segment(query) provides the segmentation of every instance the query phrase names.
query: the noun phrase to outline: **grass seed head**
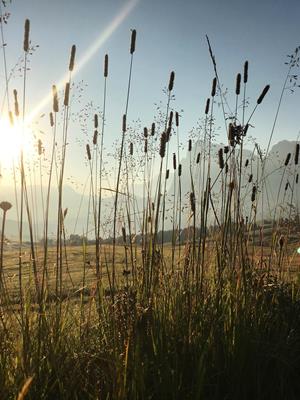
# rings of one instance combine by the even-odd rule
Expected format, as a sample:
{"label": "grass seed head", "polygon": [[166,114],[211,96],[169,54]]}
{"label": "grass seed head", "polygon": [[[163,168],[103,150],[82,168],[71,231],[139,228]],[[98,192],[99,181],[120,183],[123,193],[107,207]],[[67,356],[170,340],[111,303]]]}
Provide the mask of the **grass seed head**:
{"label": "grass seed head", "polygon": [[136,31],[137,30],[133,29],[131,35],[131,41],[130,50],[130,54],[133,54],[135,52],[136,40]]}
{"label": "grass seed head", "polygon": [[30,23],[29,19],[27,19],[25,20],[24,33],[24,37],[23,50],[26,52],[30,51],[29,50],[29,35],[30,27]]}
{"label": "grass seed head", "polygon": [[108,74],[108,54],[106,54],[104,58],[104,77],[107,78]]}
{"label": "grass seed head", "polygon": [[194,192],[191,192],[190,195],[190,202],[191,210],[194,215],[195,212],[195,196]]}
{"label": "grass seed head", "polygon": [[126,131],[126,114],[123,115],[122,124],[122,132],[125,133]]}
{"label": "grass seed head", "polygon": [[166,137],[166,133],[164,131],[161,135],[160,142],[160,146],[159,153],[162,159],[163,158],[165,157],[166,145],[167,141]]}
{"label": "grass seed head", "polygon": [[223,169],[224,167],[223,149],[221,147],[218,152],[218,156],[219,164],[220,169]]}
{"label": "grass seed head", "polygon": [[94,131],[93,140],[93,144],[96,145],[97,145],[98,136],[98,132],[96,128]]}
{"label": "grass seed head", "polygon": [[17,116],[18,118],[19,114],[19,109],[18,100],[17,91],[15,88],[13,91],[14,98],[14,102],[15,116]]}
{"label": "grass seed head", "polygon": [[72,45],[70,59],[69,65],[69,69],[70,73],[72,70],[73,72],[75,59],[76,49],[76,45]]}
{"label": "grass seed head", "polygon": [[216,94],[216,87],[217,81],[216,76],[213,80],[212,85],[211,95],[213,98]]}
{"label": "grass seed head", "polygon": [[208,114],[210,106],[210,99],[209,97],[206,101],[205,112],[206,116]]}
{"label": "grass seed head", "polygon": [[97,129],[98,127],[98,115],[96,114],[94,114],[94,128]]}
{"label": "grass seed head", "polygon": [[171,92],[174,86],[175,73],[173,70],[170,74],[170,76],[168,88],[169,92]]}
{"label": "grass seed head", "polygon": [[38,155],[41,156],[43,152],[42,142],[41,139],[38,139]]}
{"label": "grass seed head", "polygon": [[50,122],[50,126],[53,127],[54,125],[54,121],[53,114],[51,111],[49,114]]}
{"label": "grass seed head", "polygon": [[299,159],[300,144],[298,143],[296,144],[295,157],[295,165],[298,165]]}
{"label": "grass seed head", "polygon": [[89,144],[87,144],[86,147],[87,156],[89,161],[91,160],[91,152]]}
{"label": "grass seed head", "polygon": [[261,94],[257,100],[257,103],[258,105],[261,104],[261,103],[266,95],[270,88],[270,85],[266,85]]}
{"label": "grass seed head", "polygon": [[288,153],[286,157],[284,165],[287,166],[288,165],[291,158],[291,153]]}
{"label": "grass seed head", "polygon": [[151,136],[154,136],[155,134],[155,123],[152,123],[151,128]]}
{"label": "grass seed head", "polygon": [[177,154],[173,153],[173,168],[175,171],[177,166],[176,163],[176,155]]}
{"label": "grass seed head", "polygon": [[256,198],[256,194],[257,190],[256,186],[254,185],[252,189],[251,200],[253,202],[254,202]]}
{"label": "grass seed head", "polygon": [[173,118],[173,111],[171,111],[170,114],[168,124],[170,128],[172,126]]}
{"label": "grass seed head", "polygon": [[247,83],[248,79],[248,61],[245,61],[244,66],[243,81],[245,83]]}
{"label": "grass seed head", "polygon": [[175,114],[175,121],[176,127],[179,127],[179,115],[177,111]]}
{"label": "grass seed head", "polygon": [[55,113],[59,111],[58,100],[58,95],[56,85],[54,85],[52,86],[53,100],[53,112],[55,112]]}
{"label": "grass seed head", "polygon": [[179,164],[178,169],[178,176],[180,177],[182,174],[182,164]]}
{"label": "grass seed head", "polygon": [[66,106],[66,108],[69,104],[69,100],[70,88],[70,84],[68,81],[65,86],[65,91],[64,102],[64,106]]}
{"label": "grass seed head", "polygon": [[0,207],[3,211],[5,213],[12,208],[12,204],[11,203],[6,201],[2,201],[0,204]]}
{"label": "grass seed head", "polygon": [[238,73],[236,79],[236,91],[235,89],[236,95],[240,95],[240,91],[241,79],[241,75],[242,74]]}

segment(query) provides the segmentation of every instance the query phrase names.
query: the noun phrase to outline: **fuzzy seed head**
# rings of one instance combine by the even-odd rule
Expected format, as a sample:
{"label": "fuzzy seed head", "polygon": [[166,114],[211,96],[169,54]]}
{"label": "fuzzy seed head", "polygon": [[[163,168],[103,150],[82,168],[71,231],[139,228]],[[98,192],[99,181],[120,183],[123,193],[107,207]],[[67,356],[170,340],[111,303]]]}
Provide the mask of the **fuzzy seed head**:
{"label": "fuzzy seed head", "polygon": [[179,127],[179,115],[177,111],[175,114],[175,119],[176,127]]}
{"label": "fuzzy seed head", "polygon": [[131,35],[131,41],[130,50],[130,54],[133,54],[135,52],[136,40],[136,31],[137,30],[133,29]]}
{"label": "fuzzy seed head", "polygon": [[216,89],[217,81],[216,76],[213,80],[212,85],[211,95],[213,98],[216,94]]}
{"label": "fuzzy seed head", "polygon": [[210,106],[210,99],[209,97],[206,101],[205,112],[206,116],[208,114]]}
{"label": "fuzzy seed head", "polygon": [[64,104],[65,107],[66,105],[66,108],[69,104],[69,100],[70,88],[70,84],[71,83],[67,82],[65,88]]}
{"label": "fuzzy seed head", "polygon": [[288,165],[291,158],[291,153],[288,153],[284,164],[286,167]]}
{"label": "fuzzy seed head", "polygon": [[170,74],[170,76],[168,88],[169,92],[171,92],[173,88],[174,85],[175,73],[173,70]]}
{"label": "fuzzy seed head", "polygon": [[43,152],[42,142],[40,138],[38,141],[38,155],[41,156]]}
{"label": "fuzzy seed head", "polygon": [[19,117],[17,116],[19,116],[19,107],[18,102],[17,91],[15,88],[13,91],[14,98],[14,102],[15,116]]}
{"label": "fuzzy seed head", "polygon": [[241,74],[239,73],[238,72],[236,79],[236,95],[239,95],[240,93],[241,78]]}
{"label": "fuzzy seed head", "polygon": [[173,118],[173,111],[170,112],[169,120],[168,124],[170,128],[172,126]]}
{"label": "fuzzy seed head", "polygon": [[270,88],[270,85],[266,85],[261,94],[257,100],[257,103],[258,105],[261,104],[261,103],[266,95]]}
{"label": "fuzzy seed head", "polygon": [[122,124],[122,132],[125,133],[126,131],[126,114],[123,115]]}
{"label": "fuzzy seed head", "polygon": [[162,159],[163,158],[165,157],[166,145],[167,141],[166,137],[166,133],[164,132],[163,132],[160,139],[160,146],[159,153]]}
{"label": "fuzzy seed head", "polygon": [[29,50],[29,35],[30,27],[30,23],[29,19],[27,19],[25,20],[24,33],[24,37],[23,50],[26,52],[30,51]]}
{"label": "fuzzy seed head", "polygon": [[3,211],[5,213],[10,209],[12,208],[12,204],[11,203],[6,201],[2,201],[0,204],[0,207]]}
{"label": "fuzzy seed head", "polygon": [[104,58],[104,77],[107,78],[108,74],[108,54],[106,54]]}
{"label": "fuzzy seed head", "polygon": [[245,61],[244,66],[243,82],[246,83],[247,83],[248,79],[248,61]]}
{"label": "fuzzy seed head", "polygon": [[94,128],[97,129],[98,127],[98,116],[96,113],[94,116]]}
{"label": "fuzzy seed head", "polygon": [[50,122],[50,126],[53,127],[54,125],[54,121],[53,114],[51,111],[49,114]]}
{"label": "fuzzy seed head", "polygon": [[90,162],[91,159],[91,153],[89,144],[87,144],[86,147],[87,157]]}
{"label": "fuzzy seed head", "polygon": [[256,197],[256,193],[257,189],[256,186],[253,186],[252,191],[251,197],[251,201],[254,202]]}
{"label": "fuzzy seed head", "polygon": [[151,128],[151,136],[154,136],[155,134],[155,123],[152,123]]}
{"label": "fuzzy seed head", "polygon": [[73,72],[75,59],[76,49],[76,45],[73,45],[71,49],[71,52],[69,65],[69,69],[70,73],[72,70]]}
{"label": "fuzzy seed head", "polygon": [[218,152],[218,156],[219,164],[220,169],[223,169],[224,167],[223,149],[221,147]]}
{"label": "fuzzy seed head", "polygon": [[98,137],[98,132],[96,128],[94,131],[93,140],[93,144],[96,145],[97,145]]}
{"label": "fuzzy seed head", "polygon": [[58,102],[58,95],[56,85],[54,85],[52,86],[53,100],[53,112],[55,112],[55,113],[59,111]]}

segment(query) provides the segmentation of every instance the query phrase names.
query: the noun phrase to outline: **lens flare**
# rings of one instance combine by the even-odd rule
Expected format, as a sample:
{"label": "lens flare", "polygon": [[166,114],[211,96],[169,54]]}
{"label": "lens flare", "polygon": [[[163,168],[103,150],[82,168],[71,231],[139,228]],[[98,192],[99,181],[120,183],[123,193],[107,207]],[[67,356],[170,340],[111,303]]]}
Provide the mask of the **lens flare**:
{"label": "lens flare", "polygon": [[[106,28],[100,34],[96,40],[91,45],[84,54],[75,64],[74,72],[73,73],[73,77],[84,67],[97,52],[101,47],[110,37],[114,32],[129,15],[135,7],[140,0],[132,0],[127,3]],[[50,94],[43,98],[29,115],[26,120],[30,123],[34,118],[48,103],[52,101],[52,95]],[[57,89],[61,89],[69,79],[69,75],[67,73],[56,85]]]}
{"label": "lens flare", "polygon": [[18,162],[22,150],[27,157],[33,154],[34,148],[32,136],[30,131],[26,128],[18,121],[14,121],[13,125],[9,120],[5,118],[1,118],[0,121],[0,163],[2,167],[11,167],[14,163]]}

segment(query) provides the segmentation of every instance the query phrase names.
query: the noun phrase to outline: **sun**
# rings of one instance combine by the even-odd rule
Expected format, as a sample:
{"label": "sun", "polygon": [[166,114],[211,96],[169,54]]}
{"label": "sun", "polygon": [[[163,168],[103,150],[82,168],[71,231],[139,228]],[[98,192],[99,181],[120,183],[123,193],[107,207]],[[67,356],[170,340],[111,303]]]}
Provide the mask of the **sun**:
{"label": "sun", "polygon": [[16,121],[12,124],[8,119],[4,118],[0,118],[0,165],[7,168],[11,167],[19,161],[21,152],[22,150],[26,157],[33,154],[33,145],[32,136],[29,130],[25,127],[18,121]]}

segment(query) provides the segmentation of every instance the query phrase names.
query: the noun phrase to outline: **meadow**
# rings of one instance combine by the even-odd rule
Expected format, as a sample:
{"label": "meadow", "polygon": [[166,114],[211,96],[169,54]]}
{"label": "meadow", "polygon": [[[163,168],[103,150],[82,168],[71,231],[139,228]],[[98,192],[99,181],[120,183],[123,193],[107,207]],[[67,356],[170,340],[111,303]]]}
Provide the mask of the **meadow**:
{"label": "meadow", "polygon": [[[89,206],[86,231],[79,244],[71,246],[65,227],[69,211],[64,201],[65,174],[72,106],[73,74],[76,63],[76,45],[72,46],[68,68],[68,80],[62,90],[52,85],[52,107],[49,111],[49,135],[53,140],[47,149],[38,137],[36,145],[36,168],[44,183],[33,186],[32,154],[28,157],[22,146],[14,168],[15,204],[8,202],[1,190],[0,207],[2,218],[0,261],[0,399],[255,399],[298,399],[300,395],[300,307],[298,247],[300,227],[297,210],[299,143],[284,157],[276,171],[280,178],[273,206],[270,201],[268,158],[273,134],[285,92],[299,62],[298,49],[290,56],[275,119],[271,129],[268,147],[263,153],[257,143],[250,157],[245,155],[244,145],[254,113],[263,112],[263,102],[270,89],[269,84],[257,89],[257,98],[248,104],[248,60],[242,66],[233,89],[234,104],[231,113],[226,112],[226,100],[219,78],[218,64],[208,37],[206,38],[213,76],[211,90],[203,107],[202,124],[198,137],[187,139],[182,150],[180,125],[181,114],[171,107],[176,75],[171,70],[165,91],[166,101],[153,124],[134,133],[126,116],[130,101],[137,33],[132,29],[129,50],[129,71],[124,116],[114,116],[120,119],[120,138],[115,159],[115,178],[110,187],[113,201],[109,218],[103,209],[105,154],[107,83],[109,76],[109,57],[105,54],[103,69],[103,101],[100,112],[90,116],[93,133],[85,145],[85,158],[89,173]],[[30,112],[26,107],[26,89],[22,94],[10,90],[11,83],[6,74],[5,84],[9,123],[24,125]],[[22,58],[24,86],[31,84],[26,65],[30,52],[30,20],[25,20]],[[10,241],[5,234],[6,221],[13,209],[18,209],[18,240]],[[217,112],[221,115],[228,142],[216,149],[214,139]],[[56,235],[50,239],[49,214],[54,191],[57,195]],[[42,209],[43,222],[39,229],[41,236],[37,242],[35,215],[37,207]],[[143,195],[140,200],[135,192],[137,183],[142,183]],[[24,240],[24,224],[29,226],[29,240]],[[182,188],[188,184],[188,194]]]}

